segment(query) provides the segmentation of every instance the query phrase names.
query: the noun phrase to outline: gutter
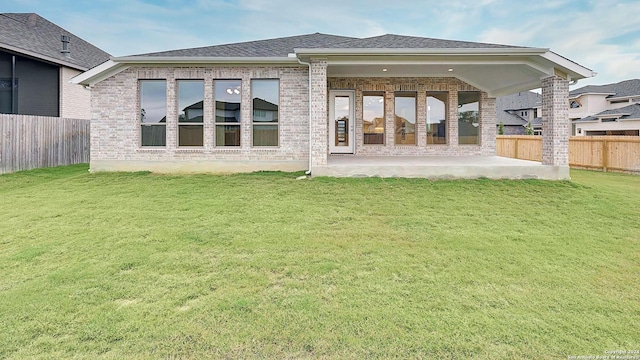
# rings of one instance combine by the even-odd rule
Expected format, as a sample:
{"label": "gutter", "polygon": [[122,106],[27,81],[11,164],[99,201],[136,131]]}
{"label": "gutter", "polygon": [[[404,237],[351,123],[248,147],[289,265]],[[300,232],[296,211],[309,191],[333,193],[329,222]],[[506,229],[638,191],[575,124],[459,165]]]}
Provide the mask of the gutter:
{"label": "gutter", "polygon": [[309,102],[308,106],[309,124],[309,155],[308,170],[304,173],[307,175],[311,175],[312,165],[312,127],[311,120],[312,104],[311,100],[312,96],[312,85],[311,70],[311,66],[310,62],[305,62],[296,57],[298,63],[303,64],[308,66],[308,88],[309,96],[308,102]]}

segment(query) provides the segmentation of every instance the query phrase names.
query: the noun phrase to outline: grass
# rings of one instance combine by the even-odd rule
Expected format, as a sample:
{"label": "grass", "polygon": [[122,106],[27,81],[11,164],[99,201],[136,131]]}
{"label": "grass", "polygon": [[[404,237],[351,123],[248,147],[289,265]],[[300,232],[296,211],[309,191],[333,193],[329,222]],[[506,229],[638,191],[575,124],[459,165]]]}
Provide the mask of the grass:
{"label": "grass", "polygon": [[144,173],[116,173],[88,174],[86,165],[28,171],[0,177],[0,358],[490,358],[565,358],[572,355],[603,355],[609,350],[640,349],[640,176],[572,170],[572,182],[524,181],[432,181],[412,179],[330,179],[294,180],[298,174],[268,173],[222,176],[175,176]]}

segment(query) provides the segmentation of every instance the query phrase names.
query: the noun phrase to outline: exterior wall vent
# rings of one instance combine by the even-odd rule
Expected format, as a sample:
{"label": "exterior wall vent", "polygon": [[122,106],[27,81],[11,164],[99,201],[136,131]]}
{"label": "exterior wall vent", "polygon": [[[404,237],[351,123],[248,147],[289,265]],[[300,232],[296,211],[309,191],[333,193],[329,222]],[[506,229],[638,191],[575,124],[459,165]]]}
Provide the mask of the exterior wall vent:
{"label": "exterior wall vent", "polygon": [[61,38],[62,44],[62,48],[61,53],[68,57],[70,56],[70,48],[69,50],[70,37],[65,35],[62,35]]}

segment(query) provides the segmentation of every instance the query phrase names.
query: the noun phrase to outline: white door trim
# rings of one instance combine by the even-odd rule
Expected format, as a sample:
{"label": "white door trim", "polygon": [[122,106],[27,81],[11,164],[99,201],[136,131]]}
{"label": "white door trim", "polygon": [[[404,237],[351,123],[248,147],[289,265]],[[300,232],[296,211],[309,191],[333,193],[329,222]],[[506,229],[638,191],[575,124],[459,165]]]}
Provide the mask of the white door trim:
{"label": "white door trim", "polygon": [[[329,117],[328,121],[329,141],[329,152],[332,154],[353,154],[355,151],[355,90],[329,90]],[[349,105],[348,122],[346,136],[346,145],[342,145],[338,142],[336,142],[336,131],[335,98],[338,97],[349,97]]]}

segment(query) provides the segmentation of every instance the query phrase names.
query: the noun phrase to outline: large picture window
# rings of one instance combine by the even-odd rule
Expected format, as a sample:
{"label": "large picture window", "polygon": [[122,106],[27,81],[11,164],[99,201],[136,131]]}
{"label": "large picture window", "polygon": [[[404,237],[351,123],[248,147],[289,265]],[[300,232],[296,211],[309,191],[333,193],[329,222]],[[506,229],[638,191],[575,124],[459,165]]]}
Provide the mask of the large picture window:
{"label": "large picture window", "polygon": [[261,79],[259,80],[252,80],[251,84],[252,104],[253,142],[253,146],[278,146],[279,142],[279,133],[278,129],[279,117],[279,80],[275,79]]}
{"label": "large picture window", "polygon": [[479,144],[479,116],[480,96],[480,92],[458,92],[458,134],[459,144]]}
{"label": "large picture window", "polygon": [[166,80],[140,80],[139,84],[140,88],[140,111],[141,133],[141,146],[166,146]]}
{"label": "large picture window", "polygon": [[416,119],[416,93],[395,93],[395,145],[415,145],[416,143],[415,129]]}
{"label": "large picture window", "polygon": [[216,146],[240,146],[241,124],[241,80],[214,80],[215,94],[215,130]]}
{"label": "large picture window", "polygon": [[381,145],[384,144],[385,132],[384,101],[384,93],[365,93],[363,96],[363,124],[364,144],[377,144]]}
{"label": "large picture window", "polygon": [[426,116],[427,136],[427,144],[446,144],[447,115],[448,93],[446,92],[427,92],[427,112]]}
{"label": "large picture window", "polygon": [[178,96],[178,146],[203,146],[204,133],[203,118],[204,84],[204,80],[177,80]]}

